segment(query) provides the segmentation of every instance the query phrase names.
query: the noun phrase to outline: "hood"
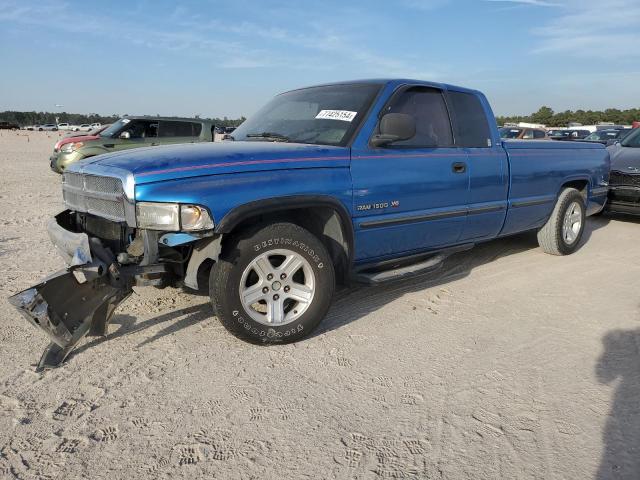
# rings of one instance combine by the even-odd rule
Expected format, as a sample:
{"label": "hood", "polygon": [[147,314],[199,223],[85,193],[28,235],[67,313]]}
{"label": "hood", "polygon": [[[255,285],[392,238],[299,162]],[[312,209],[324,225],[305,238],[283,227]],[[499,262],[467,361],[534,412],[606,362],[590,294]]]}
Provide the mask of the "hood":
{"label": "hood", "polygon": [[78,163],[90,165],[93,172],[97,166],[114,167],[133,173],[136,185],[164,180],[211,175],[247,172],[251,171],[299,168],[348,167],[350,158],[350,148],[277,142],[242,142],[226,141],[160,146],[134,149],[92,157]]}
{"label": "hood", "polygon": [[58,141],[55,145],[53,150],[59,150],[61,146],[69,143],[82,142],[99,139],[100,137],[96,135],[79,135],[77,136],[72,136],[63,138]]}
{"label": "hood", "polygon": [[626,173],[640,173],[640,148],[624,147],[618,144],[608,147],[611,159],[611,170],[614,170]]}

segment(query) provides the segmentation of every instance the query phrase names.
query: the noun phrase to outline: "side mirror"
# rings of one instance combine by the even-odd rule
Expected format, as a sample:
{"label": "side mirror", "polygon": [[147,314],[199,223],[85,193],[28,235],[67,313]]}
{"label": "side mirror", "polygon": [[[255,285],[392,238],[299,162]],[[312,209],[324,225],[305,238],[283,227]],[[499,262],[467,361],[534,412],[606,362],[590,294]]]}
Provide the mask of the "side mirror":
{"label": "side mirror", "polygon": [[121,133],[120,132],[119,138],[122,139],[130,139],[131,137],[131,133],[129,131],[125,131]]}
{"label": "side mirror", "polygon": [[381,118],[379,128],[380,133],[376,135],[372,138],[372,145],[379,147],[398,141],[408,140],[414,137],[416,133],[416,122],[414,117],[408,114],[396,113],[388,113]]}

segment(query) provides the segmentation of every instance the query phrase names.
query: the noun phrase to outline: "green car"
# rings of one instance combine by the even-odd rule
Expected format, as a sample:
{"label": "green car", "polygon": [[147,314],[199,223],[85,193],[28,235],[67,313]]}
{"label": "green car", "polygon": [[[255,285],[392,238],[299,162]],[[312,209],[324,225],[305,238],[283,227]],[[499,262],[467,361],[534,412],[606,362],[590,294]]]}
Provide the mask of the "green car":
{"label": "green car", "polygon": [[207,120],[195,119],[152,117],[126,117],[119,120],[104,130],[96,134],[87,133],[87,135],[63,138],[55,145],[53,154],[50,158],[50,167],[55,172],[61,174],[68,165],[79,160],[105,153],[134,148],[183,143],[208,142],[213,141],[214,129],[213,123]]}

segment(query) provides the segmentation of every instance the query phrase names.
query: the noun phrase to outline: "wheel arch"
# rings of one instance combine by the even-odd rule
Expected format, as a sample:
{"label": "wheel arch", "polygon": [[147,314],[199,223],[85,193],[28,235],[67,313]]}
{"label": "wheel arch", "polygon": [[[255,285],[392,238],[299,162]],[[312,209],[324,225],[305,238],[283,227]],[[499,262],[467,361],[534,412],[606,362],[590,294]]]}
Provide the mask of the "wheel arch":
{"label": "wheel arch", "polygon": [[576,177],[574,178],[566,179],[560,187],[557,193],[556,198],[558,198],[563,190],[567,188],[574,188],[579,191],[582,195],[585,201],[585,206],[588,200],[589,192],[590,181],[588,177]]}
{"label": "wheel arch", "polygon": [[278,197],[255,201],[240,205],[232,209],[216,224],[215,233],[222,234],[224,247],[224,238],[259,224],[282,221],[288,221],[305,228],[318,237],[325,246],[332,257],[336,271],[336,279],[341,283],[347,283],[353,262],[354,250],[354,233],[350,215],[346,208],[340,201],[333,197],[321,195],[296,195],[292,196]]}

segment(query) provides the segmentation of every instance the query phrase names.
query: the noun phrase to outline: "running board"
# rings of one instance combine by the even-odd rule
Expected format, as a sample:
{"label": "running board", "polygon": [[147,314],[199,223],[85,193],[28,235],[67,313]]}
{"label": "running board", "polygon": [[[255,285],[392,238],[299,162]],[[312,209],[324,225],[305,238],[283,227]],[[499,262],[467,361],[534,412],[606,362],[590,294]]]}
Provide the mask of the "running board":
{"label": "running board", "polygon": [[[468,244],[437,251],[428,256],[423,255],[397,259],[378,264],[374,266],[366,266],[354,274],[354,280],[360,283],[371,284],[377,284],[393,280],[397,280],[413,276],[427,273],[435,271],[442,267],[444,260],[452,254],[473,248],[474,244]],[[410,263],[413,257],[415,261]]]}

